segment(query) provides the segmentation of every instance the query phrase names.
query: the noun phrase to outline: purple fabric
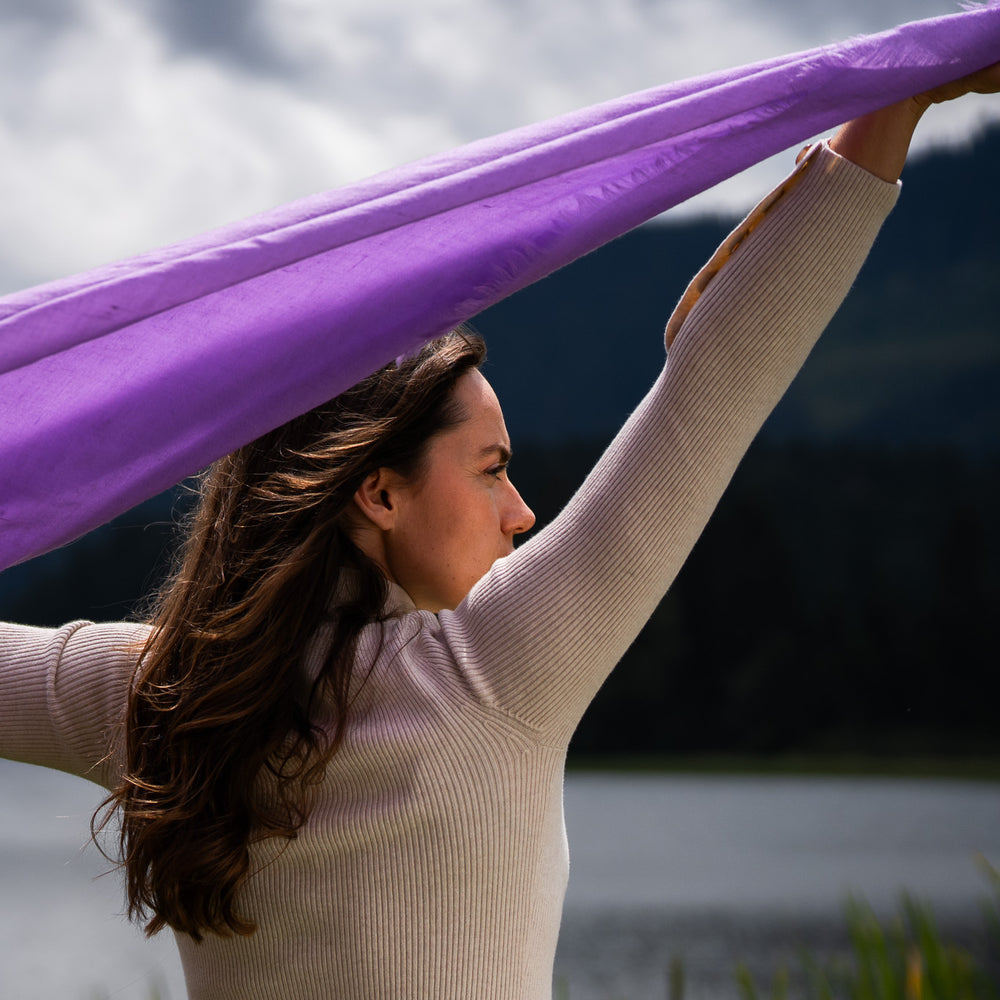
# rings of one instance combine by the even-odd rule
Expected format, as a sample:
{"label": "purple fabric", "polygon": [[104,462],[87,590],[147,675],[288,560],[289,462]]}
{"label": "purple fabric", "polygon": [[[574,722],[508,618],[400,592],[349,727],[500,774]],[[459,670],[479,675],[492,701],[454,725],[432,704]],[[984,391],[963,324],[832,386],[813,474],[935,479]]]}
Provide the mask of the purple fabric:
{"label": "purple fabric", "polygon": [[343,390],[373,370],[576,258],[748,166],[852,117],[990,64],[1000,57],[1000,7],[992,5],[639,93],[483,141],[287,206],[176,245],[0,299],[0,569],[59,546],[159,492],[229,451]]}

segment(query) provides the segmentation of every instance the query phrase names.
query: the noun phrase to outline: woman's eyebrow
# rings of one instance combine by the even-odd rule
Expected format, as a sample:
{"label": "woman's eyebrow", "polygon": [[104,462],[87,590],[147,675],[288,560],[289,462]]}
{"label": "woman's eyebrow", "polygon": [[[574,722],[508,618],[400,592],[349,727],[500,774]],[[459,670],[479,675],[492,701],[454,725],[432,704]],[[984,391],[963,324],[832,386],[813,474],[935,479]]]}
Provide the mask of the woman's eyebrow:
{"label": "woman's eyebrow", "polygon": [[502,443],[495,443],[481,449],[480,456],[485,457],[491,454],[497,454],[503,463],[509,463],[512,457],[511,449]]}

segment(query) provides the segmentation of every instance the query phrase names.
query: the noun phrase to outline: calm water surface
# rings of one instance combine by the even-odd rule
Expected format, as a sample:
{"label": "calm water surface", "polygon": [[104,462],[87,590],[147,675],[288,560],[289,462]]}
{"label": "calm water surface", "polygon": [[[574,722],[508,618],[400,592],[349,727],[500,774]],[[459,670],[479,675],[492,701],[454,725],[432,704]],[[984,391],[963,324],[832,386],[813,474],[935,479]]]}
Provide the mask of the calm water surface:
{"label": "calm water surface", "polygon": [[[904,889],[932,903],[943,927],[974,939],[987,886],[974,861],[978,853],[1000,863],[1000,785],[991,783],[876,779],[571,775],[566,781],[566,817],[571,853],[571,878],[556,969],[558,983],[568,985],[570,1000],[657,1000],[666,997],[667,969],[673,956],[683,957],[689,1000],[737,997],[731,973],[739,958],[772,970],[776,961],[794,959],[800,943],[821,951],[838,948],[842,938],[842,904],[850,891],[863,896],[878,910],[890,912]],[[183,1000],[183,979],[171,939],[164,936],[149,942],[120,918],[120,886],[115,875],[98,877],[108,866],[88,841],[88,821],[101,793],[85,781],[0,761],[0,999],[149,1000],[153,983],[164,1000]]]}

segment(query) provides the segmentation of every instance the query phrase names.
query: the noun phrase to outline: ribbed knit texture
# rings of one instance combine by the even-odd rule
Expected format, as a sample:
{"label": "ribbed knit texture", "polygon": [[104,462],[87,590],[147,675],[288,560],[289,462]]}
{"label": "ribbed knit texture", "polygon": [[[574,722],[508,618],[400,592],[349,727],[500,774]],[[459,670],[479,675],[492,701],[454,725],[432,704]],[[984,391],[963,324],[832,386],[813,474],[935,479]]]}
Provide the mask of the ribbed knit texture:
{"label": "ribbed knit texture", "polygon": [[[493,568],[455,612],[416,612],[398,587],[392,596],[405,612],[385,625],[384,643],[357,700],[348,738],[328,770],[318,803],[297,841],[268,841],[254,849],[255,872],[242,893],[239,910],[260,924],[251,938],[179,940],[191,1000],[381,1000],[471,998],[538,1000],[550,997],[553,959],[569,865],[561,805],[565,748],[587,705],[673,581],[750,442],[843,298],[899,190],[821,148],[799,181],[781,196],[706,285],[678,331],[663,373],[559,519]],[[58,630],[0,626],[0,753],[111,783],[121,764],[119,720],[141,626],[73,624]],[[374,625],[359,643],[360,676],[380,647]]]}

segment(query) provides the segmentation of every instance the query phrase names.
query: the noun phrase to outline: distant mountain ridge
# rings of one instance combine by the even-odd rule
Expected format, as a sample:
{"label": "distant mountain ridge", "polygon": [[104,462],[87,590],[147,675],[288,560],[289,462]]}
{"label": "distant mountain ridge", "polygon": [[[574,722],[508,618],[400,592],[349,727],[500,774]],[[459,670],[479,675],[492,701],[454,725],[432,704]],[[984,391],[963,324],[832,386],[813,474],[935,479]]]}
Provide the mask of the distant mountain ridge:
{"label": "distant mountain ridge", "polygon": [[[904,448],[936,446],[977,454],[1000,451],[1000,191],[991,178],[1000,154],[1000,127],[984,131],[967,149],[933,152],[909,164],[903,178],[904,190],[850,296],[763,432],[764,439]],[[473,322],[486,336],[493,361],[487,371],[500,393],[514,438],[540,442],[610,436],[650,384],[662,361],[661,329],[685,285],[736,220],[707,220],[648,224],[490,309]]]}

